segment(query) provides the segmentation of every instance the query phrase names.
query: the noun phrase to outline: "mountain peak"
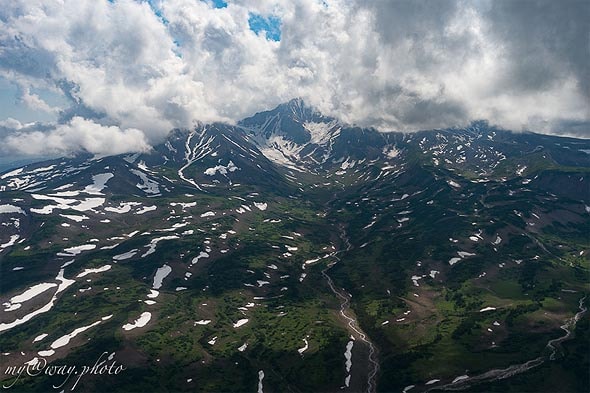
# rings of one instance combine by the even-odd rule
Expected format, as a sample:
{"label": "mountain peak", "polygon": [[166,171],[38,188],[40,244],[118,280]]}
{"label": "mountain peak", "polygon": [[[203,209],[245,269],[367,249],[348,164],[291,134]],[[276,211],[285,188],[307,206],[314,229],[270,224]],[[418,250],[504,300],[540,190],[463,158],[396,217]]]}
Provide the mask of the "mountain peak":
{"label": "mountain peak", "polygon": [[287,102],[280,104],[273,109],[266,111],[259,112],[254,115],[239,122],[240,125],[248,127],[249,124],[260,124],[262,119],[279,117],[284,120],[301,124],[310,123],[328,123],[333,121],[336,119],[324,115],[312,106],[307,104],[302,98],[298,97],[299,98],[294,98]]}
{"label": "mountain peak", "polygon": [[313,115],[321,116],[321,114],[317,111],[313,107],[306,104],[302,98],[298,97],[290,100],[289,102],[280,105],[276,108],[287,115],[302,121],[315,116]]}

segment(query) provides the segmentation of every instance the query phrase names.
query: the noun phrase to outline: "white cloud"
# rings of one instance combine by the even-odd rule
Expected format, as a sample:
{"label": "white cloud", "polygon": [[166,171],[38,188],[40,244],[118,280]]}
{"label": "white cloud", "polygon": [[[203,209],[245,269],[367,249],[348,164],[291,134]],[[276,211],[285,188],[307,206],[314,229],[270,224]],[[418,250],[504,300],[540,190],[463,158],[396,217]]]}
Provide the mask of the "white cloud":
{"label": "white cloud", "polygon": [[20,93],[20,98],[19,96],[20,101],[32,109],[50,113],[57,113],[59,109],[55,107],[49,105],[41,98],[36,94],[30,91],[29,87],[25,87]]}
{"label": "white cloud", "polygon": [[135,129],[127,129],[123,130],[115,126],[103,126],[92,121],[75,116],[68,124],[60,125],[53,130],[45,132],[38,131],[22,132],[17,132],[5,138],[3,150],[13,153],[17,152],[26,155],[38,156],[45,155],[66,155],[81,151],[85,151],[99,156],[103,155],[120,154],[130,152],[145,152],[150,148],[142,131]]}
{"label": "white cloud", "polygon": [[23,128],[24,125],[19,121],[13,118],[9,117],[5,120],[0,120],[0,127],[16,130]]}
{"label": "white cloud", "polygon": [[[234,121],[298,96],[325,112],[352,123],[396,130],[412,130],[460,125],[482,118],[510,129],[532,128],[544,132],[563,131],[555,128],[568,122],[589,123],[588,97],[583,88],[590,83],[575,49],[550,36],[552,30],[573,42],[587,45],[587,27],[579,17],[589,7],[582,2],[563,2],[556,12],[550,2],[471,2],[455,0],[426,1],[274,0],[233,0],[226,8],[216,9],[206,2],[193,0],[169,0],[154,2],[161,16],[156,15],[147,2],[129,1],[66,0],[59,2],[36,0],[14,0],[3,6],[0,13],[0,75],[22,86],[23,100],[43,111],[55,110],[30,91],[36,87],[61,88],[96,118],[86,120],[97,133],[118,125],[119,133],[138,143],[158,143],[173,127],[189,127],[196,121]],[[281,42],[273,42],[250,31],[248,23],[249,14],[275,15],[281,19]],[[51,139],[68,127],[68,150],[83,144],[71,137],[81,119],[60,126],[45,137],[19,133],[9,140],[28,137],[28,141]],[[106,152],[108,143],[88,143],[96,151]],[[141,130],[146,139],[139,138],[132,129]],[[24,152],[33,148],[19,144]],[[529,6],[532,22],[526,19]]]}

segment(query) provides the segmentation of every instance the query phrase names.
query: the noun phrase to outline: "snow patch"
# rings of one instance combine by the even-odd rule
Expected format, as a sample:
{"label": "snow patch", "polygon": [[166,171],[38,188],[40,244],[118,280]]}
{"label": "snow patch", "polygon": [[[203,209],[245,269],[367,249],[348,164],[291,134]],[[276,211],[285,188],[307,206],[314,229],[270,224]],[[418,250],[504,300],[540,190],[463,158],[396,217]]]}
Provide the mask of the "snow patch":
{"label": "snow patch", "polygon": [[114,256],[113,255],[113,260],[119,261],[124,260],[131,258],[136,255],[138,251],[136,248],[125,253]]}
{"label": "snow patch", "polygon": [[0,205],[0,214],[5,214],[14,213],[26,215],[26,213],[19,207],[13,205],[7,204],[2,204],[4,205]]}
{"label": "snow patch", "polygon": [[217,174],[218,173],[222,175],[227,175],[228,172],[233,172],[239,169],[234,163],[230,160],[227,166],[218,165],[214,167],[210,168],[207,168],[204,172],[205,175],[209,176],[213,176]]}
{"label": "snow patch", "polygon": [[496,310],[496,308],[494,307],[484,307],[486,308],[482,308],[479,312],[484,312]]}
{"label": "snow patch", "polygon": [[258,373],[259,378],[258,381],[258,386],[257,393],[263,393],[263,383],[264,375],[265,375],[263,370],[260,370]]}
{"label": "snow patch", "polygon": [[11,235],[10,239],[7,243],[1,244],[0,245],[0,249],[8,248],[9,247],[13,246],[20,237],[20,235],[16,234],[15,235]]}
{"label": "snow patch", "polygon": [[298,352],[301,356],[308,348],[308,341],[305,337],[303,340],[305,345],[302,347],[298,349]]}
{"label": "snow patch", "polygon": [[[19,295],[13,296],[8,302],[2,303],[7,309],[3,311],[9,311],[14,310],[20,307],[20,304],[25,302],[39,295],[49,289],[58,286],[54,283],[40,283],[32,286]],[[19,307],[13,308],[15,304],[19,304]]]}
{"label": "snow patch", "polygon": [[111,318],[113,314],[106,316],[95,322],[89,325],[78,328],[74,330],[70,333],[63,336],[59,338],[52,343],[50,347],[54,350],[58,348],[62,347],[66,345],[75,337],[79,334],[95,326],[96,326],[102,322]]}
{"label": "snow patch", "polygon": [[167,266],[166,264],[161,267],[157,269],[153,282],[153,289],[160,289],[162,285],[162,283],[165,277],[166,277],[172,272],[172,268],[168,265]]}
{"label": "snow patch", "polygon": [[236,328],[240,327],[248,323],[249,319],[241,319],[239,320],[233,324],[233,327]]}
{"label": "snow patch", "polygon": [[133,323],[129,323],[122,326],[123,329],[127,331],[137,328],[145,327],[150,320],[152,315],[150,312],[143,312],[138,319],[136,319]]}
{"label": "snow patch", "polygon": [[165,236],[152,239],[148,245],[147,244],[148,250],[140,257],[145,257],[155,252],[158,241],[159,242],[163,240],[169,240],[178,239],[179,237],[175,235],[171,235],[169,236]]}
{"label": "snow patch", "polygon": [[387,157],[391,159],[395,158],[399,155],[400,151],[394,146],[390,146],[392,147],[384,147],[382,153]]}
{"label": "snow patch", "polygon": [[72,257],[78,255],[84,251],[87,251],[92,250],[96,248],[96,244],[86,244],[84,245],[76,246],[64,249],[64,252],[58,253],[57,252],[57,256],[70,257]]}
{"label": "snow patch", "polygon": [[151,206],[143,207],[134,212],[138,215],[144,214],[151,211],[155,211],[157,208],[156,204]]}
{"label": "snow patch", "polygon": [[95,273],[99,273],[107,271],[111,269],[111,265],[107,265],[97,268],[90,269],[86,269],[82,272],[76,276],[76,278],[80,278],[84,277],[89,274]]}
{"label": "snow patch", "polygon": [[268,205],[266,204],[268,203],[259,203],[255,202],[254,204],[259,210],[264,211],[266,210]]}
{"label": "snow patch", "polygon": [[451,186],[455,188],[461,188],[461,186],[459,184],[452,180],[448,180],[447,183]]}
{"label": "snow patch", "polygon": [[118,207],[107,207],[106,206],[105,211],[121,214],[127,213],[131,211],[132,206],[137,206],[142,204],[138,202],[121,202]]}
{"label": "snow patch", "polygon": [[152,196],[160,195],[159,183],[151,179],[144,173],[138,170],[132,169],[131,168],[130,172],[136,175],[141,179],[141,183],[136,183],[136,187],[143,191],[147,194],[154,195]]}
{"label": "snow patch", "polygon": [[34,338],[33,342],[38,342],[42,340],[49,335],[46,333],[42,333],[44,334],[41,334]]}
{"label": "snow patch", "polygon": [[106,183],[115,176],[111,173],[103,173],[92,176],[93,184],[86,186],[83,192],[93,195],[102,195],[102,190],[106,187]]}
{"label": "snow patch", "polygon": [[352,349],[354,344],[354,340],[350,340],[347,344],[345,353],[344,354],[346,361],[345,365],[347,373],[349,373],[351,369],[352,365]]}

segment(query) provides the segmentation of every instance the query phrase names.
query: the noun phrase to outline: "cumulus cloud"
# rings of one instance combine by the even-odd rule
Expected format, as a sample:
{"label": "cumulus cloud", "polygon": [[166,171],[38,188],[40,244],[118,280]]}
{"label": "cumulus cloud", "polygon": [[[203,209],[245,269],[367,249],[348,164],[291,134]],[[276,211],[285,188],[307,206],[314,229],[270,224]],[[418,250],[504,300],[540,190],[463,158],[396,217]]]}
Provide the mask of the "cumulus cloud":
{"label": "cumulus cloud", "polygon": [[19,121],[13,118],[9,117],[8,118],[4,120],[0,120],[0,128],[17,130],[23,128],[23,124]]}
{"label": "cumulus cloud", "polygon": [[[299,96],[322,111],[348,122],[388,130],[407,131],[461,125],[480,118],[513,130],[529,129],[550,133],[572,133],[588,137],[590,84],[588,60],[590,3],[576,0],[554,1],[374,0],[233,0],[224,8],[215,8],[212,2],[185,0],[136,1],[132,0],[64,0],[60,2],[41,0],[14,0],[0,8],[0,76],[20,86],[24,103],[43,111],[57,111],[33,93],[34,89],[54,89],[70,99],[71,107],[59,109],[58,124],[50,130],[19,132],[7,139],[19,151],[30,152],[34,143],[44,143],[53,149],[71,151],[77,147],[102,154],[121,152],[122,147],[102,136],[109,135],[120,142],[137,144],[135,151],[161,141],[172,127],[191,127],[195,121],[234,121]],[[254,33],[248,23],[252,15],[280,19],[281,41],[269,40],[264,32]]]}
{"label": "cumulus cloud", "polygon": [[69,123],[57,126],[55,129],[43,131],[16,132],[8,136],[4,140],[3,150],[15,153],[34,156],[65,155],[83,151],[99,156],[132,152],[147,152],[150,148],[142,131],[135,129],[128,129],[122,130],[115,126],[104,126],[80,117],[74,117]]}

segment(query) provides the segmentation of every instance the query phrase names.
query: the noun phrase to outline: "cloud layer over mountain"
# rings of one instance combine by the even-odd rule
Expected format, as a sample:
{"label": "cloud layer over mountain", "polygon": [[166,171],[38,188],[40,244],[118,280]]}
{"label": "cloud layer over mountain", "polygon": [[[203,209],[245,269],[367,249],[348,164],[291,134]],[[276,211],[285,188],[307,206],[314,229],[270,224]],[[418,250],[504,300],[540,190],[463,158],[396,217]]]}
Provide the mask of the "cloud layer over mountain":
{"label": "cloud layer over mountain", "polygon": [[[0,119],[0,133],[4,149],[24,154],[67,153],[83,149],[98,155],[142,150],[159,141],[174,127],[189,127],[196,121],[224,121],[231,122],[299,96],[323,112],[351,123],[405,131],[461,125],[480,118],[509,129],[590,136],[589,2],[581,1],[439,0],[435,1],[347,0],[227,0],[227,7],[217,8],[213,2],[194,0],[136,1],[130,0],[64,0],[60,1],[12,0],[0,8],[0,77],[18,87],[20,103],[34,110],[56,114],[55,125],[25,126],[10,118]],[[272,20],[281,33],[278,41],[251,27],[251,16]],[[57,107],[43,99],[42,91],[65,96],[68,106]]]}

